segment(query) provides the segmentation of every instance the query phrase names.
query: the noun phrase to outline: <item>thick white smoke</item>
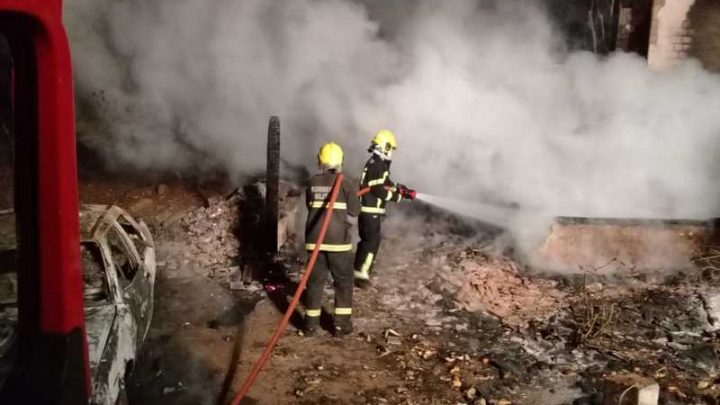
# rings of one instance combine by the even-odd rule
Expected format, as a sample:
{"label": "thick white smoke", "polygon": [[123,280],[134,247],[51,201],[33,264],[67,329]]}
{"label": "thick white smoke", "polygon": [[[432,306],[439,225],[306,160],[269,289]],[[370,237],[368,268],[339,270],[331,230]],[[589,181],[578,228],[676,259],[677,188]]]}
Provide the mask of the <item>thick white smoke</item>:
{"label": "thick white smoke", "polygon": [[100,118],[89,123],[87,140],[106,151],[108,157],[119,163],[157,169],[221,166],[234,175],[261,167],[264,163],[265,136],[269,115],[278,114],[283,119],[284,155],[292,161],[310,164],[320,142],[329,140],[346,141],[360,136],[366,144],[370,125],[359,129],[358,121],[382,84],[391,82],[397,72],[397,54],[390,45],[377,39],[378,25],[368,19],[362,6],[339,0],[315,1],[220,0],[211,2],[200,0],[162,1],[128,0],[71,0],[66,3],[66,24],[71,40],[79,99],[86,100],[81,118]]}
{"label": "thick white smoke", "polygon": [[283,155],[291,161],[313,168],[316,149],[323,141],[334,140],[346,147],[347,171],[359,173],[370,137],[379,128],[393,129],[400,138],[394,164],[394,177],[425,192],[469,200],[512,201],[538,214],[622,217],[702,218],[717,215],[720,204],[720,168],[716,160],[720,147],[720,78],[703,71],[696,62],[686,62],[670,73],[650,72],[643,58],[622,53],[601,59],[589,53],[568,53],[541,8],[529,1],[431,0],[414,1],[286,0],[67,0],[66,21],[73,48],[78,93],[87,115],[94,114],[93,124],[85,129],[85,137],[118,163],[163,169],[222,166],[232,175],[263,167],[267,117],[277,113],[283,118]]}

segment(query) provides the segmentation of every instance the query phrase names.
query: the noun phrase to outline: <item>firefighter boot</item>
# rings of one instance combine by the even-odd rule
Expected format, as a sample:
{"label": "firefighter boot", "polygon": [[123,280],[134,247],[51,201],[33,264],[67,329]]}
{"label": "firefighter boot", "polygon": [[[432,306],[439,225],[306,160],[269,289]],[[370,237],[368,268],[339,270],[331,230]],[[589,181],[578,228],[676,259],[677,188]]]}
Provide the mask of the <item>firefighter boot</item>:
{"label": "firefighter boot", "polygon": [[[342,337],[351,334],[353,331],[353,327],[349,317],[338,317],[339,319],[336,318],[335,323],[333,334],[336,337]],[[347,318],[343,320],[342,318]]]}
{"label": "firefighter boot", "polygon": [[367,271],[368,270],[356,270],[354,273],[354,282],[355,286],[362,289],[366,289],[370,287],[370,276]]}
{"label": "firefighter boot", "polygon": [[[307,312],[306,314],[302,332],[302,336],[309,337],[316,335],[320,327],[320,316],[314,316],[314,313],[308,317]],[[310,310],[308,312],[315,312]],[[318,309],[317,312],[321,312]]]}
{"label": "firefighter boot", "polygon": [[339,337],[340,338],[350,334],[353,332],[353,328],[352,324],[347,324],[349,325],[341,326],[335,326],[334,335],[335,337]]}
{"label": "firefighter boot", "polygon": [[368,289],[370,286],[371,285],[369,280],[365,279],[356,279],[355,282],[355,286],[361,289]]}
{"label": "firefighter boot", "polygon": [[319,327],[319,325],[313,325],[306,323],[303,327],[302,331],[301,332],[302,336],[307,337],[312,337],[316,335]]}

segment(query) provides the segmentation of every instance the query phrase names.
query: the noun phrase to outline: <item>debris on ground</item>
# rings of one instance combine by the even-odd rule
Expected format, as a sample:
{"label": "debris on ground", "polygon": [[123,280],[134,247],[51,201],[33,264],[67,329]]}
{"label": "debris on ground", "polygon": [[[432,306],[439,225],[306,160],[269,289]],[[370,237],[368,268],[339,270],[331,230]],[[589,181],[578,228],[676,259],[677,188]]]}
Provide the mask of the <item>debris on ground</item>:
{"label": "debris on ground", "polygon": [[452,274],[460,280],[461,286],[455,297],[459,307],[464,310],[472,312],[484,312],[498,317],[506,324],[516,326],[525,326],[531,321],[536,321],[553,316],[565,300],[566,294],[557,289],[557,282],[549,280],[533,279],[521,276],[518,269],[518,264],[506,257],[494,257],[463,251],[459,256]]}
{"label": "debris on ground", "polygon": [[651,379],[632,373],[618,373],[610,376],[606,378],[603,396],[603,404],[630,405],[657,405],[659,400],[660,388],[658,384]]}
{"label": "debris on ground", "polygon": [[192,241],[184,255],[186,260],[191,260],[201,267],[210,269],[210,277],[216,277],[230,274],[221,272],[225,269],[231,268],[235,264],[240,253],[240,243],[237,235],[240,218],[239,204],[241,199],[241,195],[235,194],[228,199],[215,198],[209,199],[208,207],[201,207],[187,213],[180,223]]}
{"label": "debris on ground", "polygon": [[[355,291],[353,316],[356,333],[339,341],[328,332],[312,338],[298,336],[291,330],[283,338],[253,390],[272,392],[278,403],[501,404],[599,404],[619,391],[609,386],[616,376],[633,375],[637,381],[623,384],[623,402],[658,396],[657,404],[720,404],[720,344],[720,251],[696,259],[697,269],[670,269],[660,277],[632,272],[601,275],[591,272],[575,277],[539,274],[493,246],[497,234],[479,232],[475,235],[457,234],[453,220],[436,216],[388,218],[384,227],[386,234],[370,288]],[[292,250],[293,239],[278,258],[289,280],[259,280],[253,272],[254,264],[243,261],[244,226],[259,222],[256,210],[245,216],[246,191],[207,197],[205,205],[165,219],[158,227],[158,261],[162,282],[172,283],[164,298],[184,301],[182,285],[191,277],[195,286],[212,283],[237,298],[253,294],[263,301],[244,320],[241,336],[228,326],[236,319],[228,296],[220,295],[226,316],[216,319],[188,318],[164,320],[165,331],[155,335],[154,346],[163,348],[166,340],[178,346],[178,336],[202,336],[209,343],[194,347],[188,369],[207,363],[213,365],[206,378],[221,378],[229,352],[219,353],[215,346],[231,350],[236,341],[241,347],[240,370],[247,369],[262,349],[282,312],[282,298],[291,295],[302,270],[303,253]],[[180,389],[168,376],[174,372],[166,367],[160,377],[156,369],[147,374],[148,390],[161,395],[156,403],[199,403],[190,388]],[[331,287],[326,294],[325,313],[332,314]],[[173,277],[182,270],[185,278],[174,284]],[[406,238],[409,226],[418,237]],[[289,214],[284,223],[292,230]],[[160,299],[158,309],[168,305]],[[259,404],[268,403],[256,395]],[[159,194],[172,194],[172,188]]]}

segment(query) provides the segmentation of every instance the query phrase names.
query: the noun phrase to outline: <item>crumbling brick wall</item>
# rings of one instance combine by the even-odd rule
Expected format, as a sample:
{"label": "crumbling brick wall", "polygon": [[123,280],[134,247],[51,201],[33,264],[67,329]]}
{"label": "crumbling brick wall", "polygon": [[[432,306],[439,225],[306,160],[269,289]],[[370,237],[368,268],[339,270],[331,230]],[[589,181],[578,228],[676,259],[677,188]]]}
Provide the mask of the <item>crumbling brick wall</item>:
{"label": "crumbling brick wall", "polygon": [[696,0],[655,0],[653,6],[648,62],[651,68],[658,70],[665,70],[671,68],[679,61],[687,57],[693,41],[693,31],[688,16],[691,9]]}

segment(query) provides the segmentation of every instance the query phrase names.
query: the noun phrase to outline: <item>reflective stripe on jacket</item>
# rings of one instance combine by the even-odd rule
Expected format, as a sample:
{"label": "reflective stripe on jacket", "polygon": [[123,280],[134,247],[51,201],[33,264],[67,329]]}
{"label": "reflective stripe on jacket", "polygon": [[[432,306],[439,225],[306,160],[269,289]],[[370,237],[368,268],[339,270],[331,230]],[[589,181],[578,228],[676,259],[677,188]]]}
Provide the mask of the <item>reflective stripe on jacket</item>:
{"label": "reflective stripe on jacket", "polygon": [[[348,221],[348,215],[356,217],[360,211],[360,202],[357,196],[357,185],[356,180],[344,178],[337,196],[329,226],[324,239],[320,247],[320,251],[337,252],[343,252],[352,250],[351,225]],[[306,190],[306,204],[308,208],[305,237],[307,250],[313,250],[316,245],[324,215],[328,206],[333,185],[336,177],[336,173],[327,172],[313,176],[310,180]]]}
{"label": "reflective stripe on jacket", "polygon": [[403,198],[395,189],[395,185],[390,179],[390,161],[384,161],[374,155],[366,162],[360,182],[360,188],[363,189],[369,186],[371,191],[362,196],[362,205],[361,212],[366,213],[380,215],[384,215],[386,210],[386,203],[389,201],[398,202]]}

